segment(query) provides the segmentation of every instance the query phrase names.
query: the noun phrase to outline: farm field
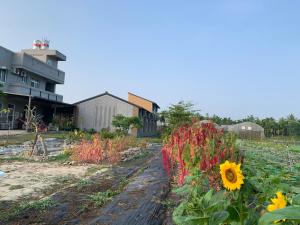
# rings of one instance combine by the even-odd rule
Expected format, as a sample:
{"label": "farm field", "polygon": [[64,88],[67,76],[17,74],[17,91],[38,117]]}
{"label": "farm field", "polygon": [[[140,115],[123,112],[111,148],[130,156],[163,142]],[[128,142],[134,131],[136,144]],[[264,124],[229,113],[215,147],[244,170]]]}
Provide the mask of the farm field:
{"label": "farm field", "polygon": [[[72,136],[76,146],[74,150],[61,149],[60,153],[56,148],[53,156],[50,148],[50,155],[44,160],[38,156],[27,158],[22,152],[17,155],[1,155],[0,160],[0,170],[4,172],[4,176],[0,177],[1,181],[0,188],[0,224],[79,224],[87,224],[95,220],[109,219],[101,215],[104,211],[117,212],[124,211],[118,220],[123,221],[130,220],[129,214],[135,213],[130,208],[136,209],[136,215],[143,214],[143,218],[151,219],[151,213],[147,213],[142,207],[147,204],[154,209],[153,214],[164,210],[161,202],[152,202],[154,198],[163,199],[168,190],[168,179],[161,166],[160,144],[155,144],[160,139],[140,139],[136,140],[129,137],[109,139],[101,139],[97,134],[93,136],[86,133],[66,134]],[[17,135],[17,140],[28,141],[28,136],[21,138]],[[137,198],[142,199],[140,207],[136,208]],[[164,218],[157,218],[152,220],[160,220]],[[11,137],[11,141],[18,142]],[[80,152],[84,151],[84,157]],[[153,190],[157,194],[151,194]]]}
{"label": "farm field", "polygon": [[300,168],[300,145],[295,144],[284,139],[278,139],[284,144],[280,144],[268,141],[248,141],[246,140],[242,141],[238,141],[238,146],[243,152],[245,156],[244,165],[245,170],[252,176],[251,181],[254,182],[257,187],[262,188],[269,190],[270,193],[274,193],[273,189],[280,189],[286,193],[291,192],[295,193],[300,194],[300,178],[299,174]]}
{"label": "farm field", "polygon": [[[199,222],[198,211],[205,212],[204,220],[208,220],[216,214],[224,219],[227,214],[228,204],[235,206],[238,213],[233,213],[237,221],[241,210],[246,224],[257,224],[261,216],[265,214],[274,197],[280,191],[289,205],[293,204],[297,207],[295,199],[300,193],[300,180],[299,176],[300,164],[299,144],[293,139],[265,139],[261,141],[236,139],[230,135],[223,136],[211,127],[199,127],[192,128],[180,128],[179,136],[170,136],[169,140],[176,137],[174,146],[185,146],[186,141],[191,140],[197,136],[191,136],[189,140],[185,135],[186,129],[195,129],[195,135],[199,131],[211,138],[202,143],[186,145],[182,152],[183,156],[182,160],[188,168],[192,168],[197,161],[192,162],[187,153],[194,149],[194,154],[204,146],[212,153],[220,148],[219,156],[232,160],[231,155],[235,158],[235,162],[240,162],[244,180],[239,191],[227,191],[219,174],[218,163],[215,159],[202,163],[188,174],[186,170],[173,171],[168,171],[165,150],[171,142],[165,141],[161,152],[160,139],[144,139],[134,140],[130,138],[120,138],[112,139],[111,143],[99,137],[83,133],[67,134],[59,137],[72,136],[79,136],[77,143],[74,158],[69,151],[64,151],[49,157],[43,161],[25,158],[21,155],[1,156],[0,161],[0,170],[6,173],[0,186],[0,224],[104,224],[118,222],[115,224],[130,224],[134,218],[147,224],[159,222],[167,225],[180,224],[194,224],[189,220],[196,220],[198,224],[208,224],[204,221]],[[107,162],[99,157],[100,152],[92,153],[94,149],[107,147],[113,144],[120,152],[110,152],[109,148],[101,150],[104,157],[109,157]],[[209,224],[242,224],[239,222],[217,222],[209,222]],[[220,215],[217,208],[225,207]],[[241,190],[243,191],[244,200],[240,199]],[[238,152],[233,152],[233,146],[237,147]],[[240,209],[239,204],[243,201],[244,207]],[[78,151],[84,151],[83,157]],[[129,145],[132,150],[126,151]],[[223,143],[219,147],[215,143]],[[286,222],[282,224],[298,224]],[[267,222],[258,224],[273,224]],[[171,151],[178,151],[177,147]],[[89,160],[98,159],[94,162]],[[142,146],[137,148],[131,146]]]}

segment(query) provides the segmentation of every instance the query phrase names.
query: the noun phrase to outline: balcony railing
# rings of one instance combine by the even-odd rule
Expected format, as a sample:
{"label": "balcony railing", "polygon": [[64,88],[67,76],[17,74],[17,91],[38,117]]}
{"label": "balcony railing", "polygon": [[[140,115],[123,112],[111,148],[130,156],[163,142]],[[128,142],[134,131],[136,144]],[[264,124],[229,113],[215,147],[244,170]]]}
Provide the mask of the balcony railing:
{"label": "balcony railing", "polygon": [[15,56],[13,65],[12,66],[16,68],[21,68],[31,72],[39,75],[43,77],[54,81],[60,84],[63,84],[65,79],[65,72],[64,72],[49,65],[31,56],[26,54],[27,53],[20,53]]}
{"label": "balcony railing", "polygon": [[13,93],[21,95],[30,95],[34,97],[39,97],[43,99],[60,102],[64,101],[63,100],[63,96],[50,92],[27,86],[27,85],[22,84],[18,83],[5,83],[4,88],[4,92]]}

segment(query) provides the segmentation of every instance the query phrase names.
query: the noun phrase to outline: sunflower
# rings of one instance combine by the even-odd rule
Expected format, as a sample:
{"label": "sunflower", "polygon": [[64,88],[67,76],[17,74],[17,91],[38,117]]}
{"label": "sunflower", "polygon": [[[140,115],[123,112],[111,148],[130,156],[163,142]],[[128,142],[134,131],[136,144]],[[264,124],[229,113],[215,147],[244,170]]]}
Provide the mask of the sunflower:
{"label": "sunflower", "polygon": [[230,191],[233,191],[237,189],[239,190],[244,182],[243,183],[244,177],[240,168],[241,164],[232,163],[228,161],[226,161],[226,162],[220,165],[220,172],[223,183],[223,186]]}
{"label": "sunflower", "polygon": [[271,212],[275,210],[281,209],[286,207],[287,203],[287,202],[283,194],[281,193],[283,192],[277,192],[276,195],[277,197],[276,198],[272,198],[271,200],[272,204],[269,204],[267,208],[268,211]]}

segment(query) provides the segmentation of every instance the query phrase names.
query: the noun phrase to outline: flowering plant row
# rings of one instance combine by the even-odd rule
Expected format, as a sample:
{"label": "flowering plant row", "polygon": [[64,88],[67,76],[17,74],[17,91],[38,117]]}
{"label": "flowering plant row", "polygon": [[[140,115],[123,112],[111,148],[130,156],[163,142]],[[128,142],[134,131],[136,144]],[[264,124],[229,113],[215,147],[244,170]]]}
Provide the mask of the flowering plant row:
{"label": "flowering plant row", "polygon": [[116,137],[112,139],[105,139],[101,138],[99,134],[93,134],[91,140],[82,139],[71,151],[73,159],[77,161],[88,163],[101,163],[105,161],[112,163],[118,163],[121,159],[121,152],[131,147],[138,145],[135,139],[131,137]]}
{"label": "flowering plant row", "polygon": [[234,144],[235,138],[232,134],[224,135],[223,131],[218,130],[212,123],[204,123],[194,122],[193,125],[184,125],[174,130],[162,149],[163,164],[168,174],[175,169],[178,171],[177,176],[178,185],[183,185],[186,176],[190,174],[195,169],[200,171],[208,177],[210,187],[217,189],[220,189],[220,178],[218,172],[218,168],[221,162],[223,162],[227,159],[233,161],[238,160],[242,160],[242,158],[238,159],[235,155],[236,150]]}

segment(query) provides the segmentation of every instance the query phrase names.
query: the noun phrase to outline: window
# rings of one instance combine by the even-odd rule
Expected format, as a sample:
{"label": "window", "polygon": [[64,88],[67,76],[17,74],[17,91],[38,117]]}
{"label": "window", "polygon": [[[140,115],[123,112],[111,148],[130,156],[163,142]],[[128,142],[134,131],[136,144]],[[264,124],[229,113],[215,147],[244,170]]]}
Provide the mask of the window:
{"label": "window", "polygon": [[248,130],[251,131],[252,129],[251,125],[250,127],[249,125]]}
{"label": "window", "polygon": [[47,59],[47,64],[52,66],[53,64],[52,60],[51,59]]}
{"label": "window", "polygon": [[241,127],[243,131],[244,130],[247,128],[244,126]]}
{"label": "window", "polygon": [[21,82],[27,84],[27,76],[25,75],[21,75]]}
{"label": "window", "polygon": [[7,70],[3,69],[0,69],[0,82],[6,82],[7,78]]}
{"label": "window", "polygon": [[37,80],[33,79],[31,79],[31,87],[38,88],[39,88],[40,84],[41,83]]}
{"label": "window", "polygon": [[47,64],[51,66],[56,67],[56,65],[57,65],[55,60],[53,59],[49,59],[48,57],[47,62]]}

